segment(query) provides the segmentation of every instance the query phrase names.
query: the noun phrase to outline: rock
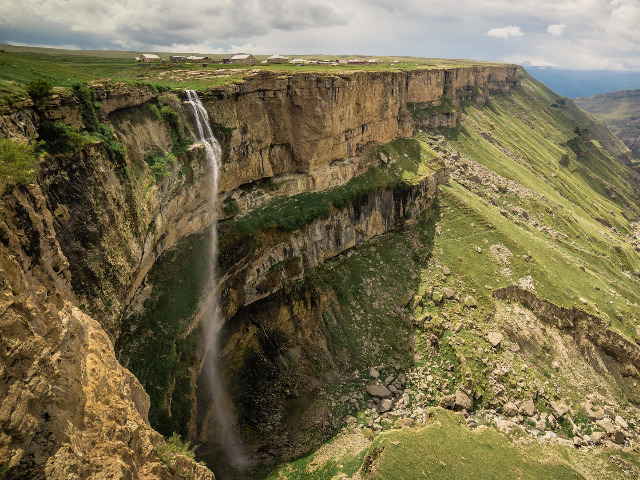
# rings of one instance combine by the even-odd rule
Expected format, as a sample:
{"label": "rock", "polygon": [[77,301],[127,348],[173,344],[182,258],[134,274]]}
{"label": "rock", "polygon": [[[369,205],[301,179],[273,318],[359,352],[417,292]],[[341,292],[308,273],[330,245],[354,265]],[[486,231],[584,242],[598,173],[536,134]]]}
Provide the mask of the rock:
{"label": "rock", "polygon": [[514,417],[517,415],[518,411],[514,403],[510,402],[508,402],[502,407],[502,411],[504,415],[510,417]]}
{"label": "rock", "polygon": [[487,336],[486,338],[489,343],[494,347],[496,347],[501,343],[503,339],[503,335],[497,332],[490,332]]}
{"label": "rock", "polygon": [[444,287],[442,291],[445,297],[448,299],[452,298],[455,294],[455,292],[451,289],[447,287]]}
{"label": "rock", "polygon": [[550,407],[553,414],[556,418],[559,418],[566,414],[569,411],[570,407],[563,403],[559,402],[551,401],[550,403]]}
{"label": "rock", "polygon": [[524,415],[525,415],[529,417],[533,416],[535,413],[535,407],[534,403],[532,399],[528,399],[523,402],[520,408],[520,412]]}
{"label": "rock", "polygon": [[606,435],[602,432],[593,432],[591,435],[591,441],[595,444],[600,444],[605,437]]}
{"label": "rock", "polygon": [[372,367],[371,367],[369,371],[369,373],[370,377],[375,379],[379,378],[380,374],[378,370],[376,368]]}
{"label": "rock", "polygon": [[515,423],[509,420],[500,419],[496,419],[495,421],[498,431],[505,433],[508,433],[516,427]]}
{"label": "rock", "polygon": [[542,419],[541,419],[536,422],[536,429],[540,431],[545,431],[546,429],[546,421]]}
{"label": "rock", "polygon": [[603,409],[598,407],[594,407],[590,404],[585,402],[584,406],[585,412],[590,421],[596,421],[600,420],[604,417],[604,413]]}
{"label": "rock", "polygon": [[432,295],[432,299],[435,304],[439,304],[442,302],[443,298],[443,294],[439,291],[434,291]]}
{"label": "rock", "polygon": [[579,447],[584,445],[585,443],[583,439],[577,436],[574,436],[572,440],[575,447]]}
{"label": "rock", "polygon": [[626,430],[628,429],[628,425],[626,421],[620,416],[619,415],[615,417],[614,423],[619,426],[623,429]]}
{"label": "rock", "polygon": [[475,249],[477,253],[482,253],[482,248],[480,246],[476,246]]}
{"label": "rock", "polygon": [[455,395],[446,395],[448,396],[443,396],[440,402],[440,406],[444,408],[451,409],[453,409],[455,405],[455,401],[456,399]]}
{"label": "rock", "polygon": [[449,267],[445,266],[442,266],[442,273],[446,276],[450,275],[450,271]]}
{"label": "rock", "polygon": [[615,433],[616,430],[614,426],[611,421],[607,418],[604,418],[596,422],[598,426],[599,426],[604,430],[607,435],[611,435]]}
{"label": "rock", "polygon": [[463,302],[464,306],[469,308],[476,307],[477,304],[475,298],[469,295],[468,295],[464,298]]}
{"label": "rock", "polygon": [[469,411],[473,410],[473,400],[468,394],[463,391],[458,389],[455,394],[455,407],[463,409]]}
{"label": "rock", "polygon": [[623,432],[619,430],[616,430],[611,437],[612,441],[617,444],[621,445],[624,444],[625,440],[625,436]]}
{"label": "rock", "polygon": [[390,410],[392,406],[392,400],[390,399],[384,399],[380,401],[376,407],[376,409],[378,413],[382,413],[386,412]]}
{"label": "rock", "polygon": [[369,385],[366,389],[368,394],[374,397],[383,398],[391,398],[392,394],[390,390],[386,387],[382,385]]}

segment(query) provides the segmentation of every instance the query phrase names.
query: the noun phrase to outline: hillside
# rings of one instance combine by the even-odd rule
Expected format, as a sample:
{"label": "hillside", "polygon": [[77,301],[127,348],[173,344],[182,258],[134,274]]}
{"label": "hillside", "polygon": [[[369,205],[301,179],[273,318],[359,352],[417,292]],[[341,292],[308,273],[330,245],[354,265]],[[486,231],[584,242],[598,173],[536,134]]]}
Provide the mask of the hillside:
{"label": "hillside", "polygon": [[[53,92],[25,97],[30,77],[2,68],[5,101],[0,122],[2,164],[0,240],[1,304],[0,329],[0,473],[6,478],[213,478],[211,473],[175,435],[197,446],[194,455],[221,479],[531,478],[625,479],[640,473],[637,436],[640,432],[640,178],[625,146],[605,126],[513,65],[423,60],[422,65],[338,70],[246,69],[215,73],[202,66],[196,86],[221,148],[217,213],[210,208],[211,166],[205,162],[204,146],[193,140],[194,125],[182,90],[192,84],[176,76],[162,85],[164,69],[151,70],[154,82],[117,81],[117,76],[76,85],[52,68]],[[216,217],[218,245],[217,286],[224,320],[218,336],[220,359],[205,334],[211,227]],[[222,414],[206,368],[215,362],[232,406]],[[238,440],[229,449],[227,421],[232,420]]]}
{"label": "hillside", "polygon": [[636,158],[640,158],[640,90],[626,90],[616,92],[601,94],[590,97],[575,98],[575,103],[581,108],[589,112],[603,121],[611,131],[619,137],[629,148],[634,154]]}

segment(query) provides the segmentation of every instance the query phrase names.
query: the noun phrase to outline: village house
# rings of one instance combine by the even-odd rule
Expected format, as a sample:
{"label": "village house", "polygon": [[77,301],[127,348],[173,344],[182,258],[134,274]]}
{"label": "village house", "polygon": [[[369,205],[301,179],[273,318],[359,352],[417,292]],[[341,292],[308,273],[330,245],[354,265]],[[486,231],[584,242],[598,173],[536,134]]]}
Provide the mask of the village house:
{"label": "village house", "polygon": [[157,55],[153,54],[141,54],[140,57],[140,62],[144,63],[161,62],[161,58]]}
{"label": "village house", "polygon": [[249,54],[236,54],[232,56],[223,59],[223,63],[230,64],[242,64],[255,65],[257,62],[256,58]]}
{"label": "village house", "polygon": [[266,62],[272,64],[290,63],[289,62],[289,58],[284,56],[279,55],[281,54],[276,54],[267,58]]}
{"label": "village house", "polygon": [[170,56],[170,62],[175,63],[184,63],[187,61],[187,57],[185,56]]}

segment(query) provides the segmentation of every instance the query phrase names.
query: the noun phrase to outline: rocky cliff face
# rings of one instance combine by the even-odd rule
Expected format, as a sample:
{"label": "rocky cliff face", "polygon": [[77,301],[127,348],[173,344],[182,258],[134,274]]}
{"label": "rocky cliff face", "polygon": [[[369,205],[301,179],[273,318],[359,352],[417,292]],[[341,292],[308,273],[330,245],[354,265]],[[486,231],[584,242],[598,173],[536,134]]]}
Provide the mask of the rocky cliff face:
{"label": "rocky cliff face", "polygon": [[[152,297],[153,285],[149,276],[158,258],[188,237],[210,225],[212,216],[207,207],[209,182],[199,146],[187,146],[189,118],[176,97],[143,88],[95,86],[91,100],[100,104],[98,112],[81,93],[51,98],[39,105],[26,104],[5,114],[0,121],[0,134],[24,141],[35,140],[44,122],[55,122],[88,132],[92,121],[111,126],[114,134],[86,139],[70,151],[48,154],[42,163],[37,186],[7,189],[2,195],[2,338],[3,346],[0,463],[11,466],[11,478],[81,478],[106,473],[123,478],[154,476],[168,479],[176,472],[158,460],[155,448],[163,439],[148,426],[149,398],[135,377],[116,360],[112,342],[121,341],[123,320],[145,312],[145,301]],[[239,85],[208,91],[202,96],[224,146],[220,207],[222,218],[251,213],[282,197],[343,185],[384,161],[367,156],[372,146],[411,136],[416,123],[433,126],[460,122],[454,108],[463,100],[485,101],[491,89],[509,89],[521,74],[516,66],[436,69],[407,72],[358,72],[341,75],[278,75],[274,73],[255,74]],[[224,266],[221,287],[230,321],[236,312],[276,294],[289,282],[301,278],[325,260],[416,217],[434,202],[438,183],[447,177],[444,168],[437,168],[407,189],[384,188],[367,193],[292,231],[276,233],[248,252],[227,250],[233,261]],[[169,339],[171,346],[193,332],[194,304],[175,337]],[[183,466],[205,479],[209,473],[187,461]],[[453,104],[451,112],[431,111],[445,102]],[[112,141],[123,145],[127,153],[114,154]],[[172,385],[160,407],[171,405]],[[410,106],[423,110],[419,119],[413,115]],[[235,212],[225,208],[225,201],[235,204]]]}

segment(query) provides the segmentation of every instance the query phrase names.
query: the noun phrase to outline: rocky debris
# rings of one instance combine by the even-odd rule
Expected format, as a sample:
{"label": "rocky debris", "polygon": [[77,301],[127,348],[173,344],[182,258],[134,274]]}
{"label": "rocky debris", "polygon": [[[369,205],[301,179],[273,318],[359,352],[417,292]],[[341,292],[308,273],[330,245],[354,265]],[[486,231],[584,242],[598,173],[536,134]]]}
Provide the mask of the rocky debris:
{"label": "rocky debris", "polygon": [[475,298],[469,295],[466,295],[463,301],[463,305],[468,308],[471,308],[476,307],[477,304]]}
{"label": "rocky debris", "polygon": [[501,333],[497,332],[491,332],[487,334],[486,338],[489,343],[494,347],[496,347],[501,343],[503,339],[503,335]]}
{"label": "rocky debris", "polygon": [[450,288],[446,287],[442,289],[442,292],[447,299],[449,299],[453,298],[455,294],[453,290]]}
{"label": "rocky debris", "polygon": [[583,407],[588,418],[592,421],[596,421],[601,420],[604,416],[604,412],[602,408],[593,406],[589,402],[583,403]]}
{"label": "rocky debris", "polygon": [[431,298],[435,304],[440,304],[442,301],[444,297],[443,298],[443,293],[439,291],[434,291]]}
{"label": "rocky debris", "polygon": [[504,406],[503,404],[502,410],[503,414],[508,417],[514,417],[518,414],[518,410],[516,406],[513,402],[507,402]]}
{"label": "rocky debris", "polygon": [[379,413],[383,413],[389,411],[392,407],[392,400],[390,399],[385,399],[387,398],[383,399],[378,403],[376,407],[376,411]]}
{"label": "rocky debris", "polygon": [[378,370],[375,367],[371,367],[369,370],[369,376],[374,379],[375,379],[379,378],[380,374]]}

